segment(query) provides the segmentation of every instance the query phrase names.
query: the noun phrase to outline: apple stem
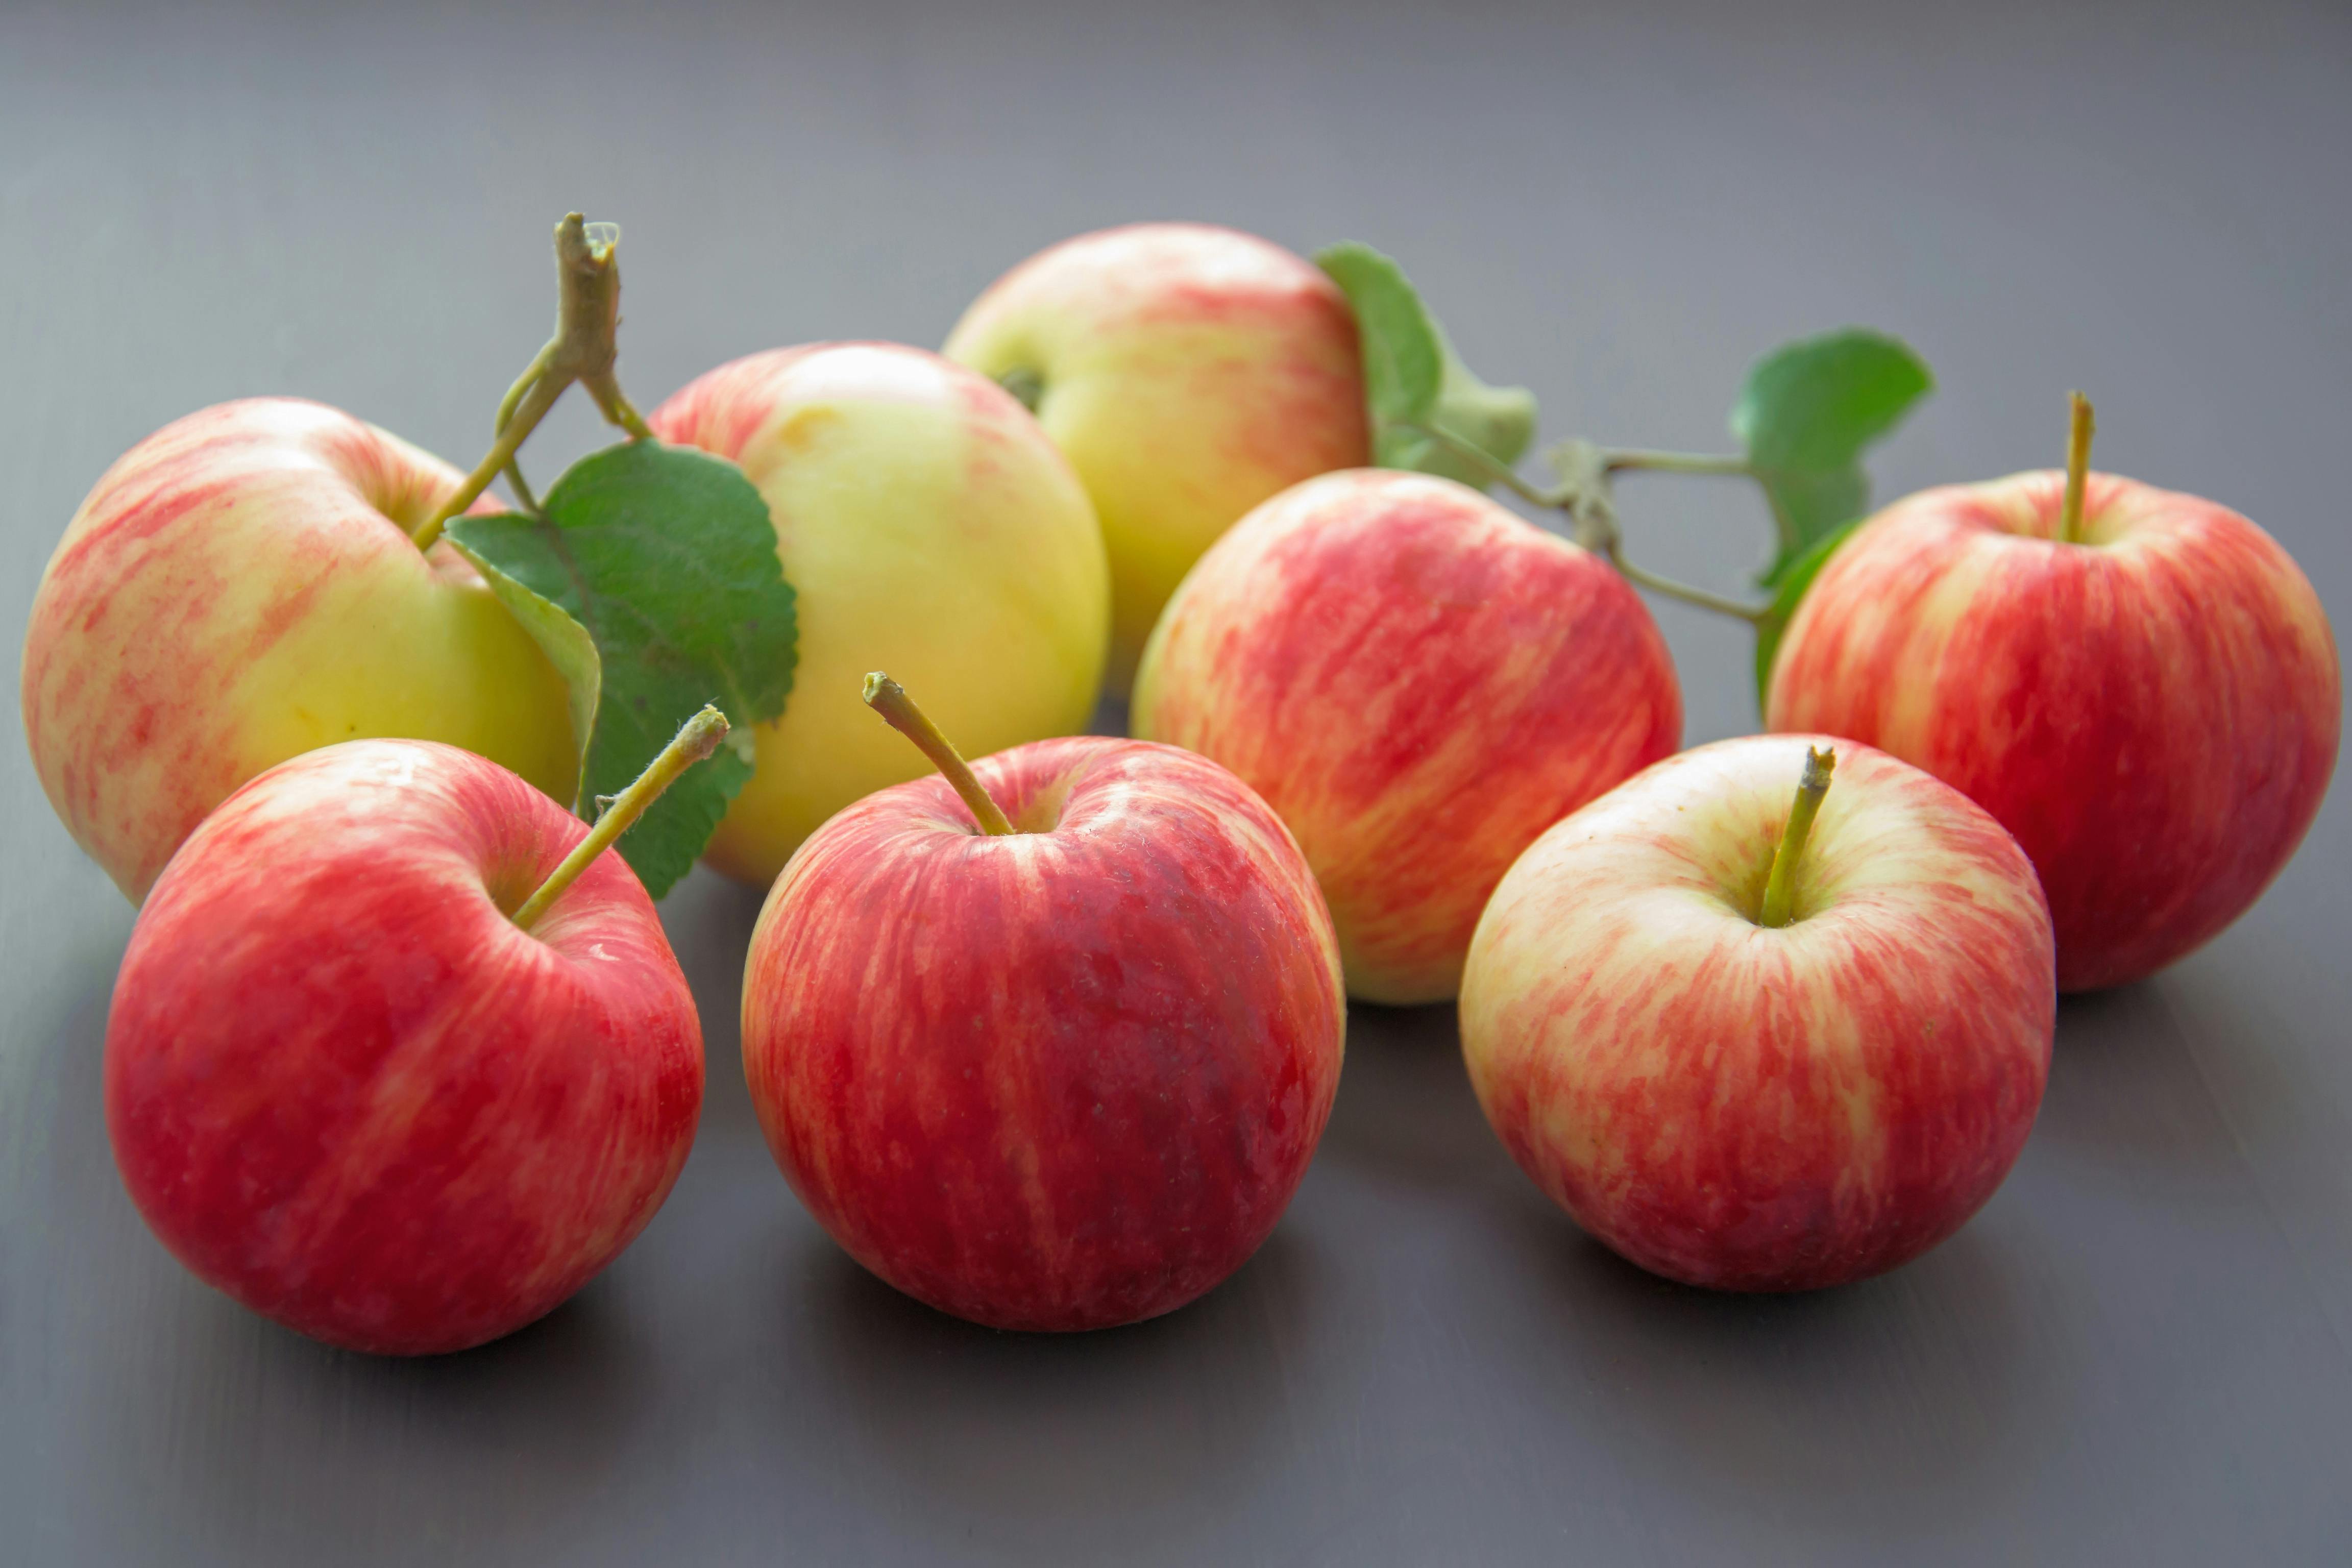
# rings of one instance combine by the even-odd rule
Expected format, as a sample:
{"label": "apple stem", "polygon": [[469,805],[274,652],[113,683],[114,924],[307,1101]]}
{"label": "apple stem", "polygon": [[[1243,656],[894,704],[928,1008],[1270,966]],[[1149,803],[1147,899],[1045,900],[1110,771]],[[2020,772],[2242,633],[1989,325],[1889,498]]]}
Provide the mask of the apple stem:
{"label": "apple stem", "polygon": [[2065,489],[2058,535],[2059,542],[2080,543],[2091,446],[2095,426],[2092,404],[2078,391],[2070,394],[2070,425]]}
{"label": "apple stem", "polygon": [[1748,459],[1741,456],[1724,456],[1628,448],[1601,448],[1601,455],[1607,471],[1643,470],[1708,476],[1738,477],[1753,475],[1754,469]]}
{"label": "apple stem", "polygon": [[1637,585],[1706,610],[1759,625],[1769,614],[1769,606],[1753,605],[1667,578],[1633,564],[1623,556],[1622,540],[1612,536],[1603,543],[1602,552],[1620,574]]}
{"label": "apple stem", "polygon": [[612,799],[584,837],[509,917],[518,927],[527,931],[590,864],[614,843],[673,782],[696,763],[709,757],[727,736],[730,725],[718,707],[708,704],[684,724],[675,737],[635,780]]}
{"label": "apple stem", "polygon": [[919,747],[962,798],[984,834],[1010,837],[1017,831],[950,742],[916,704],[900,685],[880,670],[865,677],[864,700],[894,728]]}
{"label": "apple stem", "polygon": [[1626,559],[1609,474],[1615,467],[1681,467],[1685,471],[1712,473],[1747,472],[1745,461],[1667,453],[1638,453],[1601,448],[1580,442],[1565,443],[1555,455],[1576,466],[1559,487],[1545,489],[1532,485],[1477,446],[1438,426],[1395,420],[1396,426],[1437,442],[1481,473],[1489,483],[1499,484],[1533,506],[1567,512],[1575,526],[1576,542],[1604,556],[1620,574],[1641,587],[1711,612],[1759,624],[1769,615],[1769,606],[1750,604],[1675,580],[1635,565]]}
{"label": "apple stem", "polygon": [[448,521],[468,509],[502,471],[508,473],[520,501],[535,510],[535,501],[517,466],[516,452],[565,390],[575,382],[586,387],[607,419],[638,440],[652,438],[651,429],[619,388],[614,374],[620,289],[616,253],[619,226],[607,223],[590,225],[575,211],[557,224],[553,236],[558,262],[559,311],[556,332],[507,393],[497,414],[492,447],[465,481],[411,535],[420,551],[436,542]]}
{"label": "apple stem", "polygon": [[1834,748],[1809,749],[1788,821],[1776,850],[1766,886],[1759,923],[1770,930],[1787,926],[1791,921],[1795,870],[1831,781],[1835,763]]}

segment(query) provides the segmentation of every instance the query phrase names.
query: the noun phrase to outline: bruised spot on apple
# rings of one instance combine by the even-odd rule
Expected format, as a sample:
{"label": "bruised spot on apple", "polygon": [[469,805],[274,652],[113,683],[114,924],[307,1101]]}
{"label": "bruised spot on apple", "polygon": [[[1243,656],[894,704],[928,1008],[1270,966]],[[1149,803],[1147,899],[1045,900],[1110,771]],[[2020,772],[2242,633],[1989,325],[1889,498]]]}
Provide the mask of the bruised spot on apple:
{"label": "bruised spot on apple", "polygon": [[726,875],[761,885],[773,879],[796,847],[833,814],[872,791],[916,776],[924,763],[858,703],[858,679],[877,663],[890,667],[922,692],[940,722],[977,749],[990,751],[1086,728],[1098,694],[1108,635],[1109,591],[1103,543],[1086,492],[1066,459],[1014,398],[970,371],[926,352],[890,343],[825,343],[757,353],[714,369],[672,395],[649,419],[662,439],[698,447],[739,464],[769,506],[785,577],[794,589],[798,645],[793,692],[782,718],[755,731],[756,769],[710,841],[706,858]]}
{"label": "bruised spot on apple", "polygon": [[445,741],[503,763],[556,799],[570,800],[578,764],[563,679],[469,566],[445,543],[419,552],[407,534],[462,482],[457,470],[377,428],[331,408],[289,398],[226,403],[176,421],[139,444],[100,480],[68,527],[38,588],[25,644],[21,699],[29,747],[47,795],[76,839],[135,902],[203,816],[247,779],[296,754],[348,739],[395,736]]}
{"label": "bruised spot on apple", "polygon": [[198,1277],[255,1310],[327,1343],[382,1354],[457,1351],[505,1334],[551,1310],[614,1258],[648,1223],[684,1165],[698,1113],[704,1074],[698,1018],[649,898],[617,852],[597,855],[526,931],[509,918],[590,830],[520,776],[454,746],[372,740],[312,751],[253,779],[201,824],[158,879],[136,923],[112,999],[103,1070],[108,1126],[125,1187],[155,1235]]}
{"label": "bruised spot on apple", "polygon": [[1671,657],[1644,605],[1609,563],[1449,479],[1384,470],[1351,470],[1306,481],[1261,506],[1209,550],[1168,605],[1144,656],[1130,716],[1134,734],[1197,751],[1233,770],[1262,795],[1294,833],[1330,903],[1353,996],[1380,1003],[1421,1003],[1454,996],[1478,912],[1513,859],[1559,817],[1676,747],[1683,713]]}
{"label": "bruised spot on apple", "polygon": [[[1949,1236],[1990,1196],[2022,1149],[2046,1084],[2056,1009],[2051,921],[2031,864],[1996,821],[1956,790],[1882,752],[1827,738],[1771,736],[1716,742],[1663,761],[1553,826],[1510,868],[1478,923],[1465,974],[1459,1010],[1464,1056],[1485,1114],[1521,1169],[1594,1237],[1641,1267],[1688,1284],[1742,1290],[1798,1290],[1858,1280],[1904,1263]],[[1837,773],[1793,866],[1786,925],[1766,924],[1767,887],[1809,744],[1835,747]]]}
{"label": "bruised spot on apple", "polygon": [[1345,1003],[1329,918],[1308,870],[1281,824],[1241,781],[1209,761],[1169,747],[1096,737],[1030,743],[971,765],[1005,820],[987,833],[948,782],[934,775],[882,791],[841,812],[803,845],[772,889],[751,940],[743,998],[743,1058],[753,1102],[779,1164],[809,1210],[855,1258],[895,1287],[945,1311],[1003,1329],[1065,1331],[1112,1326],[1176,1310],[1231,1275],[1269,1234],[1302,1176],[1328,1117],[1341,1065]]}
{"label": "bruised spot on apple", "polygon": [[2060,541],[2066,476],[2046,471],[1919,492],[1880,511],[1832,556],[1803,600],[1775,657],[1766,712],[1769,728],[1851,735],[1927,770],[1982,805],[2020,841],[2038,870],[2056,923],[2058,984],[2068,991],[2118,984],[2149,974],[2209,941],[2252,904],[2292,855],[2318,811],[2338,752],[2341,695],[2337,649],[2316,593],[2285,552],[2253,522],[2213,502],[2099,473],[2086,477],[2078,542]]}
{"label": "bruised spot on apple", "polygon": [[1265,239],[1210,225],[1151,222],[1081,235],[1028,258],[989,287],[954,327],[943,353],[1019,392],[1086,482],[1108,543],[1114,610],[1109,689],[1124,695],[1160,607],[1200,553],[1249,509],[1300,479],[1370,460],[1357,325],[1345,296],[1320,268]]}

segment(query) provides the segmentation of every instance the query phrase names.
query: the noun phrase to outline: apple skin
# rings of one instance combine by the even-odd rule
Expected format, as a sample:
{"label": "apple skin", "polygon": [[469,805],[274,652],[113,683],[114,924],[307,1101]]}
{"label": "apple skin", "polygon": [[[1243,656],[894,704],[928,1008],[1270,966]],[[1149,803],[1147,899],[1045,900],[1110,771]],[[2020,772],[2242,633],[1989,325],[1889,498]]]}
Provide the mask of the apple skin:
{"label": "apple skin", "polygon": [[578,765],[563,679],[472,568],[445,542],[420,553],[407,536],[463,479],[448,465],[347,414],[297,399],[259,398],[218,405],[177,421],[142,441],[104,475],[71,521],[40,582],[23,652],[21,706],[34,763],[50,802],[75,838],[134,902],[142,899],[175,848],[204,816],[246,780],[296,754],[348,739],[392,736],[445,741],[501,762],[556,798],[570,800]]}
{"label": "apple skin", "polygon": [[1193,561],[1231,525],[1261,501],[1303,479],[1370,461],[1370,434],[1355,320],[1344,295],[1322,270],[1277,245],[1234,230],[1199,224],[1149,223],[1087,234],[1051,247],[1006,273],[971,305],[947,340],[945,354],[994,379],[1018,370],[1040,378],[1037,417],[1076,466],[1092,498],[1108,546],[1114,604],[1110,690],[1123,695],[1159,611]]}
{"label": "apple skin", "polygon": [[1517,1164],[1588,1232],[1640,1267],[1688,1284],[1736,1290],[1793,1290],[1848,1283],[1900,1265],[1948,1237],[1989,1199],[2023,1147],[2046,1082],[2056,1010],[2052,927],[2031,863],[1990,816],[1933,777],[1871,748],[1838,741],[1836,773],[1798,867],[1793,921],[1775,931],[1754,922],[1807,746],[1825,738],[1770,736],[1719,742],[1664,761],[1555,826],[1510,869],[1477,927],[1459,1004],[1463,1050],[1481,1107]]}
{"label": "apple skin", "polygon": [[1268,801],[1300,843],[1335,915],[1351,996],[1409,1005],[1453,997],[1478,912],[1513,859],[1558,818],[1676,748],[1682,704],[1670,655],[1645,606],[1604,559],[1535,527],[1471,489],[1447,479],[1385,470],[1353,470],[1308,480],[1260,507],[1206,553],[1168,606],[1144,657],[1129,719],[1134,734],[1196,750],[1232,769]]}
{"label": "apple skin", "polygon": [[429,742],[364,741],[313,751],[254,779],[198,826],[156,883],[134,929],[114,994],[103,1069],[108,1125],[123,1182],[152,1230],[198,1277],[257,1311],[325,1342],[373,1354],[456,1352],[509,1333],[551,1310],[618,1255],[656,1213],[688,1156],[704,1081],[700,1033],[692,998],[642,885],[614,850],[599,857],[526,933],[507,918],[588,829],[519,776],[467,752]]}
{"label": "apple skin", "polygon": [[2315,590],[2284,551],[2249,520],[2210,501],[2100,473],[2088,477],[2083,545],[2056,542],[2064,476],[2047,471],[1917,493],[1879,512],[1832,557],[1801,604],[1775,658],[1767,706],[1768,727],[1851,735],[1927,769],[1981,804],[2020,841],[2038,869],[2056,922],[2059,986],[2069,991],[2120,984],[2149,974],[2201,945],[2247,909],[2293,855],[2322,803],[2338,749],[2341,700],[2336,646]]}
{"label": "apple skin", "polygon": [[986,837],[945,781],[930,776],[877,793],[838,815],[804,845],[771,891],[750,945],[742,1012],[744,1070],[776,1161],[809,1210],[856,1259],[891,1285],[944,1311],[1003,1329],[1076,1331],[1172,1311],[1225,1279],[1268,1236],[1302,1176],[1327,1121],[1341,1067],[1345,1005],[1329,919],[1308,870],[1278,820],[1242,783],[1203,758],[1142,742],[1085,736],[1028,744],[974,763],[975,773],[1022,832]]}
{"label": "apple skin", "polygon": [[858,700],[863,674],[885,667],[920,693],[932,719],[961,741],[982,752],[1086,729],[1099,692],[1108,627],[1108,584],[1101,536],[1077,476],[1018,402],[982,377],[924,351],[888,343],[824,343],[757,353],[715,369],[672,395],[649,420],[659,437],[735,461],[765,498],[775,523],[784,574],[795,592],[799,647],[793,690],[782,719],[755,730],[756,770],[709,845],[705,858],[726,875],[763,886],[772,880],[796,847],[832,814],[877,789],[918,776],[929,764]]}

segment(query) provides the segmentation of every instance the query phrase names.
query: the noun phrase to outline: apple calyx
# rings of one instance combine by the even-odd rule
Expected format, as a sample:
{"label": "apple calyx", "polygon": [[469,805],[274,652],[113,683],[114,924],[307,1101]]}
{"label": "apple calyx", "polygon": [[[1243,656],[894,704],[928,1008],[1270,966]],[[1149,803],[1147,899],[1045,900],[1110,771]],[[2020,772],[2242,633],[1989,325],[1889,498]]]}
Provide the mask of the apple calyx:
{"label": "apple calyx", "polygon": [[707,704],[680,728],[676,736],[630,785],[604,802],[604,807],[586,835],[510,916],[515,925],[526,931],[590,865],[618,838],[670,784],[694,764],[710,756],[729,733],[729,721],[717,706]]}
{"label": "apple calyx", "polygon": [[865,677],[863,699],[886,721],[918,746],[962,798],[984,834],[1009,837],[1018,831],[978,779],[956,748],[895,680],[880,670]]}
{"label": "apple calyx", "polygon": [[1784,927],[1791,921],[1795,869],[1832,775],[1835,763],[1835,747],[1809,749],[1787,824],[1778,846],[1769,875],[1758,923],[1769,930]]}
{"label": "apple calyx", "polygon": [[488,453],[455,492],[417,528],[412,537],[420,550],[430,548],[450,519],[463,513],[503,471],[524,510],[536,512],[537,501],[520,472],[517,456],[521,444],[574,381],[586,387],[605,418],[638,441],[653,438],[650,427],[621,391],[614,374],[620,289],[616,250],[621,230],[616,223],[586,223],[577,211],[567,214],[553,231],[560,293],[556,332],[505,394],[494,423],[494,442]]}
{"label": "apple calyx", "polygon": [[1016,365],[1004,371],[995,378],[997,384],[1033,415],[1039,410],[1045,392],[1045,379],[1040,372],[1027,365]]}
{"label": "apple calyx", "polygon": [[2091,445],[2096,426],[2091,402],[2079,391],[2070,393],[2070,425],[2065,489],[2057,538],[2060,543],[2082,543],[2081,534]]}

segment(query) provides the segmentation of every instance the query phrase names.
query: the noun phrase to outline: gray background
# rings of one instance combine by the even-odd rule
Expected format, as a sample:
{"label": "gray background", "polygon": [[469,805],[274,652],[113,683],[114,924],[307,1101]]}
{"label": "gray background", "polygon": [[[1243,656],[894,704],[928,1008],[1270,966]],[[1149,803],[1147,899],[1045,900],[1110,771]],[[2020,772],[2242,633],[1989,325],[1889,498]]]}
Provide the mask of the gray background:
{"label": "gray background", "polygon": [[[711,1088],[696,1151],[672,1201],[631,1253],[547,1322],[473,1354],[400,1365],[325,1352],[197,1287],[144,1234],[110,1167],[97,1085],[107,994],[132,914],[55,824],[17,743],[0,746],[0,1560],[16,1563],[729,1563],[2342,1562],[2352,1550],[2351,816],[2339,785],[2295,864],[2237,928],[2156,981],[2063,1005],[2049,1099],[2015,1175],[1958,1239],[1889,1279],[1803,1300],[1720,1299],[1650,1280],[1586,1242],[1508,1166],[1465,1090],[1447,1011],[1357,1011],[1334,1124],[1294,1208],[1265,1251],[1224,1289],[1166,1321],[1071,1342],[999,1336],[930,1314],[861,1275],[799,1212],[762,1150],[737,1071],[737,977],[758,896],[698,873],[665,907],[709,1032]],[[171,417],[241,394],[308,394],[467,463],[551,313],[547,227],[568,205],[627,226],[623,380],[643,405],[735,353],[826,335],[932,342],[1003,267],[1072,231],[1145,216],[1215,218],[1304,247],[1359,236],[1402,258],[1476,366],[1542,394],[1547,434],[1711,448],[1748,360],[1782,338],[1854,320],[1902,332],[1938,368],[1942,389],[1877,461],[1881,494],[2056,461],[2068,386],[2098,399],[2100,465],[2227,500],[2277,533],[2352,629],[2344,489],[2352,356],[2352,21],[2342,7],[1648,5],[1572,18],[1562,6],[919,6],[869,0],[799,16],[669,5],[490,19],[383,5],[346,18],[177,5],[144,15],[0,14],[0,623],[13,638],[64,521],[111,458]],[[1761,510],[1739,486],[1650,479],[1623,495],[1639,559],[1730,588],[1762,550]],[[1739,629],[1664,605],[1697,742],[1753,727]],[[604,438],[575,402],[532,447],[535,475]]]}

